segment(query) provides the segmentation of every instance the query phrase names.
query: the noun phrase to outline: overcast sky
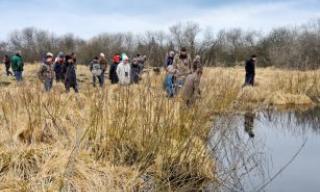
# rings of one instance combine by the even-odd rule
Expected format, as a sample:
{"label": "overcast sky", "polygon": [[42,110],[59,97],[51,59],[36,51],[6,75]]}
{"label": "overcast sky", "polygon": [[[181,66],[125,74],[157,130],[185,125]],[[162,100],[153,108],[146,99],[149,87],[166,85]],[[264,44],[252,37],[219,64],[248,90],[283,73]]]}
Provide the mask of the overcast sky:
{"label": "overcast sky", "polygon": [[9,33],[15,30],[31,26],[53,32],[59,35],[67,33],[73,33],[78,36],[87,39],[102,32],[131,32],[138,33],[150,30],[163,30],[167,31],[168,27],[176,23],[190,21],[199,23],[202,29],[209,28],[216,30],[240,27],[246,30],[255,30],[268,31],[275,27],[301,24],[320,17],[320,0],[221,0],[114,0],[0,0],[0,14],[1,22],[0,39],[6,39]]}

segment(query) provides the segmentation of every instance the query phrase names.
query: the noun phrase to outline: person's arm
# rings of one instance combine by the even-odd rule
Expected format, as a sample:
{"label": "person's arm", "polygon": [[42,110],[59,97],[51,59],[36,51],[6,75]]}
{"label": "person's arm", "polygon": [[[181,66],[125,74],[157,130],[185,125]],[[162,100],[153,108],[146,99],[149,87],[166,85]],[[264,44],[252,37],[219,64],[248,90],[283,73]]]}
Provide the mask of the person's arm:
{"label": "person's arm", "polygon": [[92,73],[93,67],[93,62],[90,62],[89,65],[89,69]]}
{"label": "person's arm", "polygon": [[40,69],[38,72],[38,78],[41,80],[45,79],[44,78],[45,67],[46,66],[42,65],[41,64]]}

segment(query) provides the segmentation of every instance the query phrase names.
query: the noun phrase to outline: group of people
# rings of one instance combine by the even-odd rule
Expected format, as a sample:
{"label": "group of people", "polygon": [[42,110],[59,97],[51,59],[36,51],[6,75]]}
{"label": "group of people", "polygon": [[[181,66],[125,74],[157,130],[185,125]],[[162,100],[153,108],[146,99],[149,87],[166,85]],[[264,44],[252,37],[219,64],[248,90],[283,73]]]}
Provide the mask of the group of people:
{"label": "group of people", "polygon": [[[181,94],[185,100],[187,105],[192,105],[200,95],[200,91],[199,87],[201,78],[203,71],[203,65],[201,61],[201,57],[197,54],[193,61],[188,53],[187,49],[183,47],[177,54],[173,51],[169,52],[166,58],[164,67],[166,74],[164,85],[168,97],[174,97],[181,92]],[[45,91],[49,91],[52,89],[54,78],[59,82],[64,83],[67,92],[69,92],[72,87],[77,94],[78,90],[76,67],[76,55],[73,53],[66,55],[61,51],[55,58],[52,53],[48,52],[46,55],[38,73],[38,77],[43,83]],[[142,56],[138,54],[130,61],[128,56],[124,53],[122,54],[116,54],[113,56],[112,63],[109,68],[109,77],[111,84],[118,84],[126,86],[132,84],[137,84],[141,79],[141,75],[145,66],[146,56]],[[105,83],[105,75],[108,68],[108,62],[104,53],[100,53],[100,55],[93,58],[89,65],[89,68],[92,74],[92,83],[95,88],[97,79],[100,87],[103,87]],[[17,81],[21,81],[24,67],[24,63],[20,51],[11,57],[5,54],[3,61],[6,68],[6,74],[9,76],[14,75]],[[254,84],[255,75],[256,55],[252,55],[245,65],[246,73],[245,82],[244,86],[253,86]],[[13,73],[9,70],[11,66]]]}
{"label": "group of people", "polygon": [[69,55],[63,55],[65,54],[61,51],[55,59],[54,60],[54,56],[52,53],[48,52],[45,57],[43,64],[41,64],[40,69],[38,72],[38,76],[41,81],[42,81],[44,85],[44,89],[49,92],[52,88],[54,79],[55,76],[57,82],[63,82],[65,86],[67,92],[69,92],[72,87],[77,94],[78,90],[79,92],[78,87],[76,71],[76,55],[73,53]]}
{"label": "group of people", "polygon": [[175,97],[182,89],[182,96],[186,101],[187,105],[192,105],[196,99],[200,96],[200,91],[199,87],[200,81],[203,71],[203,66],[201,62],[201,58],[198,54],[192,62],[191,57],[187,52],[187,48],[181,48],[180,52],[176,55],[174,51],[170,51],[166,59],[165,66],[166,73],[165,84],[166,91],[168,97]]}
{"label": "group of people", "polygon": [[[38,73],[39,79],[43,82],[45,91],[49,91],[52,89],[54,77],[55,77],[57,82],[64,82],[67,91],[68,93],[72,87],[76,93],[78,91],[78,87],[76,71],[76,58],[74,53],[70,55],[66,55],[62,52],[59,53],[55,59],[52,53],[48,52],[41,67]],[[114,54],[112,64],[110,67],[109,78],[112,84],[128,85],[130,84],[139,82],[141,78],[141,73],[144,67],[146,57],[138,55],[132,59],[132,64],[129,63],[129,57],[125,53],[121,54]],[[97,81],[98,79],[99,86],[103,87],[105,83],[105,75],[108,68],[108,62],[104,53],[100,53],[100,56],[95,56],[89,64],[89,69],[92,75],[92,83],[95,88]]]}
{"label": "group of people", "polygon": [[[11,58],[7,55],[5,55],[3,59],[3,63],[5,64],[6,72],[7,76],[11,76],[10,75],[15,77],[17,81],[22,81],[22,75],[24,68],[24,63],[23,59],[21,55],[21,51],[17,51]],[[10,71],[10,67],[11,67],[13,72]]]}

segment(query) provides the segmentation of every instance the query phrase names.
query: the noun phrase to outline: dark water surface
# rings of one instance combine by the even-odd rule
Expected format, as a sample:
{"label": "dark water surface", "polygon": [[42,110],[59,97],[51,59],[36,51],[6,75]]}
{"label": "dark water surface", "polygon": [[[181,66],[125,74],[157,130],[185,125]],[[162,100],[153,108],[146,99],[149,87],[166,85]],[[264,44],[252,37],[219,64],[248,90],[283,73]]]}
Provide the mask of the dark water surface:
{"label": "dark water surface", "polygon": [[280,112],[270,111],[255,113],[249,112],[242,116],[228,116],[220,117],[216,122],[210,138],[210,147],[213,152],[215,161],[217,162],[219,179],[222,184],[214,190],[217,191],[256,191],[279,192],[320,192],[320,106],[307,111],[301,112]]}

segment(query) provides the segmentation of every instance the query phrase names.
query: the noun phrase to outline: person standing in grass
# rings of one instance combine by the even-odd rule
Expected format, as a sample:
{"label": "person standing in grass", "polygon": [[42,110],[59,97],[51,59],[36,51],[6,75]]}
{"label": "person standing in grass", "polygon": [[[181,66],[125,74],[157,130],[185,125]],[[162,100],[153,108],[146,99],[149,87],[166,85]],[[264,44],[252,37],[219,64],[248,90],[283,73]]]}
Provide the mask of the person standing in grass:
{"label": "person standing in grass", "polygon": [[54,69],[57,83],[58,82],[63,82],[65,78],[64,75],[63,70],[63,66],[65,62],[64,53],[62,52],[60,52],[57,57],[54,65]]}
{"label": "person standing in grass", "polygon": [[119,80],[116,70],[117,72],[117,68],[120,62],[121,58],[119,54],[115,54],[113,57],[113,62],[110,68],[109,74],[109,78],[111,82],[111,84],[116,84],[120,81]]}
{"label": "person standing in grass", "polygon": [[201,69],[199,68],[203,69],[203,66],[201,62],[201,58],[200,55],[196,55],[196,56],[193,62],[193,69]]}
{"label": "person standing in grass", "polygon": [[252,55],[250,59],[246,61],[245,70],[246,71],[245,82],[244,86],[254,86],[255,80],[255,69],[257,57],[256,55]]}
{"label": "person standing in grass", "polygon": [[102,86],[104,85],[105,81],[105,73],[108,68],[108,63],[104,53],[100,53],[99,59],[99,63],[101,67],[102,72],[100,76],[100,78],[102,82]]}
{"label": "person standing in grass", "polygon": [[104,75],[103,72],[103,70],[98,57],[95,57],[90,63],[90,71],[92,72],[93,78],[93,87],[96,87],[96,79],[98,79],[100,87],[103,87],[103,80],[102,76]]}
{"label": "person standing in grass", "polygon": [[173,65],[174,65],[177,70],[176,79],[177,86],[175,86],[179,89],[182,88],[185,82],[186,78],[190,73],[191,75],[191,69],[192,63],[190,57],[187,53],[187,49],[183,47],[184,48],[181,48],[179,55],[176,57],[175,57]]}
{"label": "person standing in grass", "polygon": [[196,68],[194,65],[193,68],[193,73],[188,75],[185,82],[182,93],[182,96],[187,106],[191,107],[200,96],[200,82],[202,74],[202,68]]}
{"label": "person standing in grass", "polygon": [[13,75],[11,71],[10,70],[10,66],[11,62],[10,64],[10,59],[8,55],[5,55],[3,59],[3,62],[5,66],[6,70],[6,75],[8,76]]}
{"label": "person standing in grass", "polygon": [[140,73],[139,58],[141,56],[139,56],[137,57],[132,60],[131,69],[131,82],[137,84],[139,83],[140,79]]}
{"label": "person standing in grass", "polygon": [[175,52],[174,51],[170,51],[166,58],[165,63],[165,67],[164,65],[165,70],[167,70],[169,66],[173,65],[174,61]]}
{"label": "person standing in grass", "polygon": [[131,67],[130,65],[128,56],[125,54],[123,54],[122,57],[122,61],[118,66],[116,71],[118,76],[120,85],[130,85],[131,81]]}
{"label": "person standing in grass", "polygon": [[177,72],[176,68],[174,67],[176,66],[170,65],[169,65],[166,70],[167,72],[165,80],[165,86],[167,94],[168,97],[170,98],[175,96],[175,75]]}
{"label": "person standing in grass", "polygon": [[67,92],[70,92],[70,88],[73,88],[76,93],[78,93],[78,88],[76,72],[76,67],[74,62],[74,58],[70,55],[67,55],[65,59],[66,59],[66,62],[64,66],[65,82],[65,87]]}
{"label": "person standing in grass", "polygon": [[12,55],[11,62],[11,66],[15,77],[18,82],[21,81],[22,81],[22,77],[24,69],[24,63],[23,59],[21,55],[21,51],[17,51],[17,52],[13,57]]}
{"label": "person standing in grass", "polygon": [[51,53],[47,53],[46,55],[45,62],[42,64],[38,73],[39,79],[43,82],[45,90],[45,91],[49,92],[52,89],[54,76],[53,58],[53,54]]}

